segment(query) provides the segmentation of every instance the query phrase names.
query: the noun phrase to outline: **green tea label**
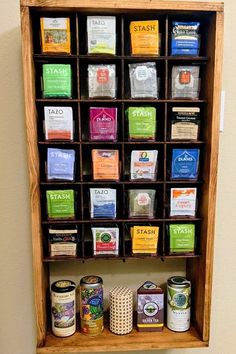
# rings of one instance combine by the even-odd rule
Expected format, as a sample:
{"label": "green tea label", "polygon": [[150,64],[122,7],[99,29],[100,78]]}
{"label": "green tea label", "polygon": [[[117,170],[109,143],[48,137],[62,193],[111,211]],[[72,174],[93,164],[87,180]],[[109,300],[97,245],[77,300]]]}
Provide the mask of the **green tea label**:
{"label": "green tea label", "polygon": [[72,190],[49,190],[51,191],[46,191],[47,204],[48,216],[50,218],[56,219],[67,218],[74,218],[75,214],[74,201],[74,191]]}
{"label": "green tea label", "polygon": [[148,139],[153,140],[155,139],[156,129],[156,109],[153,107],[129,107],[127,111],[128,115],[129,134],[129,138],[131,139],[150,140]]}
{"label": "green tea label", "polygon": [[43,98],[50,98],[59,97],[72,98],[72,73],[70,64],[43,64]]}
{"label": "green tea label", "polygon": [[195,243],[195,225],[193,224],[171,224],[170,226],[169,224],[170,245],[170,252],[180,252],[178,253],[185,252],[192,252],[194,251]]}

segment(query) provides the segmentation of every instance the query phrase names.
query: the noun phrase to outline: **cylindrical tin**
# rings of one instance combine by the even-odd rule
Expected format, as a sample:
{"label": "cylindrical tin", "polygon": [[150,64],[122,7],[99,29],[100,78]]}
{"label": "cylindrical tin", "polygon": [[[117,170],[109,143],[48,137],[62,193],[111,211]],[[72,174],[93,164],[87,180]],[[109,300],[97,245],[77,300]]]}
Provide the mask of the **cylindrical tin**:
{"label": "cylindrical tin", "polygon": [[80,310],[81,328],[81,332],[85,334],[90,336],[94,336],[98,335],[102,332],[104,327],[103,324],[103,289],[102,285],[103,283],[102,278],[92,275],[83,277],[80,281]]}
{"label": "cylindrical tin", "polygon": [[76,288],[75,283],[69,280],[60,280],[53,283],[51,287],[51,302],[52,324],[52,330],[53,334],[59,337],[66,337],[71,335],[75,333],[76,329],[76,318],[75,295],[75,290]]}
{"label": "cylindrical tin", "polygon": [[191,283],[186,278],[179,276],[173,276],[168,279],[167,286],[167,327],[171,330],[178,332],[182,332],[187,331],[190,327],[190,311],[191,297],[190,299],[191,293]]}

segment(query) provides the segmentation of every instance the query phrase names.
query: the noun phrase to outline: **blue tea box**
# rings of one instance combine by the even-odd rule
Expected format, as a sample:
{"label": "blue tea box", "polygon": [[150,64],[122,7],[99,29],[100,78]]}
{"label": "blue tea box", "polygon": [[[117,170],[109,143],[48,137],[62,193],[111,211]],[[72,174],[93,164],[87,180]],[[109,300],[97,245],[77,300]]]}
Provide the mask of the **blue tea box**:
{"label": "blue tea box", "polygon": [[171,176],[172,179],[197,179],[198,175],[199,167],[199,160],[200,150],[198,149],[173,149],[172,152]]}
{"label": "blue tea box", "polygon": [[47,153],[47,179],[50,180],[65,180],[72,181],[74,180],[74,176],[75,154],[75,150],[64,149],[52,148],[48,148]]}
{"label": "blue tea box", "polygon": [[174,21],[173,23],[172,21],[171,48],[171,55],[182,55],[197,56],[199,55],[200,43],[200,38],[199,31],[200,23],[198,22],[184,22]]}

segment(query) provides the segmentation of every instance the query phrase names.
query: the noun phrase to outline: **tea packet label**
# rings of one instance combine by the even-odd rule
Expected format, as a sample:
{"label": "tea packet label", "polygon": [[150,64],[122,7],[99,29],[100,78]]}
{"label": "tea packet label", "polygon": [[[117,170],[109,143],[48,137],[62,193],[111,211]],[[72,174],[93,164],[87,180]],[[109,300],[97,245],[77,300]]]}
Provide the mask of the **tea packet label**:
{"label": "tea packet label", "polygon": [[199,77],[200,67],[198,66],[173,66],[172,71],[172,98],[184,98],[197,99],[199,98],[200,84]]}
{"label": "tea packet label", "polygon": [[159,231],[159,227],[155,226],[133,226],[131,228],[132,248],[132,252],[135,254],[139,253],[142,254],[157,254],[157,247]]}
{"label": "tea packet label", "polygon": [[193,224],[170,224],[169,227],[170,253],[181,253],[194,252],[195,244],[195,225]]}
{"label": "tea packet label", "polygon": [[50,227],[48,231],[49,232],[48,237],[49,235],[49,249],[50,255],[51,257],[62,256],[71,256],[75,257],[77,253],[78,231],[76,226],[74,226],[70,228],[60,228]]}
{"label": "tea packet label", "polygon": [[170,138],[173,140],[197,140],[199,135],[200,121],[200,108],[198,107],[173,107],[172,109],[171,122],[171,127]]}
{"label": "tea packet label", "polygon": [[157,77],[156,64],[155,62],[148,62],[146,63],[141,63],[129,64],[129,74],[130,82],[131,98],[158,98],[159,88]]}
{"label": "tea packet label", "polygon": [[138,189],[134,190],[129,190],[129,217],[144,217],[153,218],[154,216],[154,203],[156,191],[154,190],[141,190]]}
{"label": "tea packet label", "polygon": [[119,254],[119,228],[117,227],[92,227],[93,241],[93,247],[94,251],[93,252],[95,256],[100,255],[111,255],[118,256]]}
{"label": "tea packet label", "polygon": [[200,38],[199,31],[200,23],[198,22],[187,22],[173,21],[172,23],[171,46],[171,55],[181,55],[198,56],[199,52],[200,44]]}
{"label": "tea packet label", "polygon": [[90,214],[91,218],[116,218],[116,189],[104,188],[90,188]]}
{"label": "tea packet label", "polygon": [[93,175],[94,180],[119,180],[119,151],[117,150],[109,150],[93,149],[92,152]]}
{"label": "tea packet label", "polygon": [[70,18],[49,18],[43,17],[45,18],[40,18],[41,42],[42,52],[45,53],[71,53],[71,43],[70,22]]}
{"label": "tea packet label", "polygon": [[151,281],[147,281],[138,289],[137,294],[137,326],[139,331],[162,331],[164,324],[164,294],[163,290]]}
{"label": "tea packet label", "polygon": [[70,141],[73,140],[73,114],[72,107],[66,107],[44,106],[45,132],[45,136],[46,140],[66,140]]}
{"label": "tea packet label", "polygon": [[89,109],[90,125],[90,140],[95,141],[109,141],[109,140],[113,141],[117,140],[117,108],[99,107],[90,107]]}
{"label": "tea packet label", "polygon": [[75,217],[74,196],[74,190],[47,190],[46,192],[47,206],[48,218],[51,219],[68,219],[73,218]]}
{"label": "tea packet label", "polygon": [[149,21],[131,21],[130,25],[131,45],[131,51],[132,55],[160,55],[160,48],[159,25],[159,20],[151,20]]}
{"label": "tea packet label", "polygon": [[54,148],[48,148],[47,153],[47,179],[50,180],[64,180],[73,181],[74,179],[74,172],[75,156],[75,152],[74,150],[70,150]]}
{"label": "tea packet label", "polygon": [[89,98],[99,97],[116,98],[116,65],[112,64],[89,64],[88,67],[88,88]]}
{"label": "tea packet label", "polygon": [[71,98],[72,96],[72,73],[70,64],[43,64],[43,98]]}
{"label": "tea packet label", "polygon": [[138,179],[154,180],[156,179],[157,169],[157,161],[158,151],[156,150],[133,150],[131,153],[131,161],[130,176],[131,180],[140,180]]}
{"label": "tea packet label", "polygon": [[196,213],[196,202],[197,188],[171,188],[170,195],[171,193],[170,208],[170,216],[192,216],[194,217]]}
{"label": "tea packet label", "polygon": [[127,111],[128,119],[129,135],[129,139],[140,140],[155,140],[156,130],[156,109],[153,107],[129,107]]}
{"label": "tea packet label", "polygon": [[111,54],[116,55],[116,16],[87,16],[87,27],[88,49],[88,54]]}
{"label": "tea packet label", "polygon": [[198,176],[199,162],[199,158],[200,150],[198,149],[173,149],[172,152],[172,161],[171,178],[174,179],[196,179]]}

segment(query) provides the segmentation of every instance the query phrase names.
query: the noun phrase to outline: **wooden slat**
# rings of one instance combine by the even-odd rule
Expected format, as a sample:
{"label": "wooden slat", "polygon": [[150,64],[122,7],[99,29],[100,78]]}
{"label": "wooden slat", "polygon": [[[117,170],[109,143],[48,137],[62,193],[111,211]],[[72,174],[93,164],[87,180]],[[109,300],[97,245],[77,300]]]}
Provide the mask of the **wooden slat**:
{"label": "wooden slat", "polygon": [[160,333],[146,332],[138,332],[135,328],[130,334],[121,336],[112,334],[106,327],[101,335],[94,337],[88,337],[78,332],[76,332],[73,336],[66,338],[58,338],[51,334],[48,334],[46,338],[45,347],[37,349],[37,354],[47,354],[51,353],[58,354],[62,353],[95,352],[103,352],[107,351],[111,352],[124,351],[132,351],[137,350],[146,353],[146,351],[158,349],[177,348],[184,348],[188,347],[193,348],[206,347],[208,343],[201,341],[198,334],[194,328],[189,331],[181,333],[176,333],[164,328],[164,331]]}
{"label": "wooden slat", "polygon": [[34,267],[34,280],[36,317],[37,333],[37,345],[41,347],[44,343],[46,332],[46,285],[47,279],[42,261],[42,245],[40,219],[41,219],[40,202],[39,177],[39,162],[37,146],[37,126],[35,104],[34,105],[35,94],[34,73],[32,57],[32,45],[30,19],[28,8],[21,8],[22,49],[23,53],[24,77],[25,107],[27,140],[28,154],[28,166],[29,170],[30,192],[31,218],[32,228],[33,261]]}
{"label": "wooden slat", "polygon": [[83,8],[87,9],[91,8],[104,9],[104,8],[111,9],[114,11],[121,9],[127,9],[164,10],[169,10],[210,11],[223,11],[223,2],[202,2],[196,1],[192,2],[180,1],[169,1],[149,0],[118,0],[114,1],[108,0],[102,0],[94,2],[94,0],[66,0],[21,0],[21,6],[28,6],[52,8],[55,7],[60,8]]}

